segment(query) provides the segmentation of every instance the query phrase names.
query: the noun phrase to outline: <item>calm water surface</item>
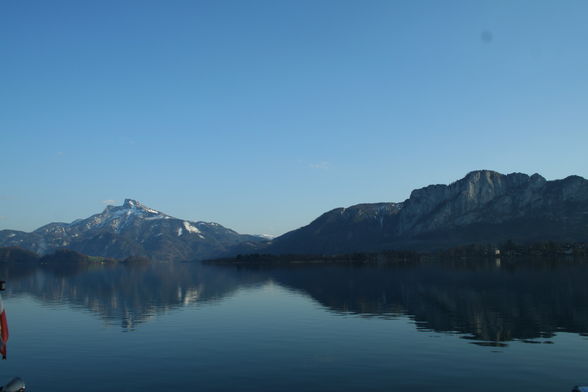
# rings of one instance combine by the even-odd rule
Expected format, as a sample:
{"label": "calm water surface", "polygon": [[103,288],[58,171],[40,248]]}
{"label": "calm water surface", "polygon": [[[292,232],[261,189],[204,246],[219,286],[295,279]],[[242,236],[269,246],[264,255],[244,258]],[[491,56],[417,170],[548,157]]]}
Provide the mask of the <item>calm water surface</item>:
{"label": "calm water surface", "polygon": [[26,380],[30,391],[189,391],[428,391],[432,389],[446,391],[569,391],[573,385],[588,382],[588,264],[566,260],[514,262],[450,262],[368,267],[332,266],[249,267],[245,268],[191,264],[136,266],[95,266],[89,269],[76,266],[0,266],[0,276],[9,281],[4,297],[11,334],[7,360],[0,363],[1,382],[17,374]]}

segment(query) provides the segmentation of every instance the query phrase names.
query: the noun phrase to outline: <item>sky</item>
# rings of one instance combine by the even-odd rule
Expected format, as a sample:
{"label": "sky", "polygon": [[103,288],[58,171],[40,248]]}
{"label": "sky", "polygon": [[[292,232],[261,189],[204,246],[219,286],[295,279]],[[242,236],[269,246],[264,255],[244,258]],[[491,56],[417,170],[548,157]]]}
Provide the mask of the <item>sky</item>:
{"label": "sky", "polygon": [[451,183],[473,170],[488,169],[504,172],[539,173],[551,180],[574,174],[588,178],[588,1],[495,0],[489,1],[304,0],[124,1],[4,0],[0,2],[0,229],[32,230],[52,221],[69,222],[102,211],[106,204],[120,204],[128,197],[182,219],[213,221],[243,233],[281,234],[306,224],[327,210],[365,202],[404,201],[413,189],[436,183]]}

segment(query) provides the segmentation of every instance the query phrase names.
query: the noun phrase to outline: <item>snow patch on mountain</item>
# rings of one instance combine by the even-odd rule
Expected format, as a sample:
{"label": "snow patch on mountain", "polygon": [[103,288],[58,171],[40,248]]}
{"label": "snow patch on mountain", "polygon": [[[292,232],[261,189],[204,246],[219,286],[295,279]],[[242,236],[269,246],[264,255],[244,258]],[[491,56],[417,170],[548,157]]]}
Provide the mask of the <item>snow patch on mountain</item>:
{"label": "snow patch on mountain", "polygon": [[257,234],[254,236],[268,240],[271,240],[275,238],[276,236],[277,235],[265,234]]}
{"label": "snow patch on mountain", "polygon": [[183,221],[183,225],[184,227],[188,232],[196,234],[201,233],[199,229],[196,227],[192,225],[187,221]]}

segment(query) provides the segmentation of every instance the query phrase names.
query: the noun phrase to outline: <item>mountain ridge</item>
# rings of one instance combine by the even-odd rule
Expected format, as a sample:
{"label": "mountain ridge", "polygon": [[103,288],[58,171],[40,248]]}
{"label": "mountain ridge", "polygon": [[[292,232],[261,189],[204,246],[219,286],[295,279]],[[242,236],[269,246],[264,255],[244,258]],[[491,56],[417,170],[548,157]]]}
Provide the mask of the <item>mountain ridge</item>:
{"label": "mountain ridge", "polygon": [[294,253],[333,254],[361,251],[377,251],[391,249],[434,250],[472,243],[499,242],[511,239],[523,242],[541,240],[588,241],[588,181],[579,176],[572,175],[560,180],[548,181],[539,174],[528,175],[523,173],[502,174],[491,170],[476,170],[449,184],[433,184],[412,191],[408,199],[398,203],[366,203],[331,210],[321,215],[309,224],[274,239],[264,251],[277,254]]}
{"label": "mountain ridge", "polygon": [[133,199],[126,199],[121,206],[109,205],[101,212],[82,219],[77,219],[70,223],[55,222],[44,225],[29,233],[11,230],[0,230],[0,246],[18,246],[43,255],[51,253],[60,248],[66,248],[93,256],[124,258],[131,256],[141,256],[163,261],[179,261],[211,257],[226,251],[232,246],[245,241],[252,242],[264,240],[255,236],[243,235],[214,222],[192,221],[179,219],[144,205]]}
{"label": "mountain ridge", "polygon": [[43,255],[60,248],[66,248],[93,256],[120,258],[131,256],[145,256],[155,260],[174,261],[214,258],[250,253],[287,254],[335,254],[389,250],[439,250],[463,245],[481,243],[497,243],[512,240],[522,243],[546,240],[576,242],[588,242],[588,180],[576,175],[550,181],[538,174],[529,175],[522,173],[503,174],[490,170],[476,170],[468,173],[462,178],[449,184],[433,184],[413,190],[408,198],[401,202],[364,203],[333,209],[322,214],[307,225],[274,238],[266,236],[240,234],[217,223],[182,220],[148,207],[133,199],[126,199],[121,206],[108,206],[101,212],[84,219],[78,219],[70,223],[49,223],[29,233],[12,230],[0,230],[0,246],[18,246]]}

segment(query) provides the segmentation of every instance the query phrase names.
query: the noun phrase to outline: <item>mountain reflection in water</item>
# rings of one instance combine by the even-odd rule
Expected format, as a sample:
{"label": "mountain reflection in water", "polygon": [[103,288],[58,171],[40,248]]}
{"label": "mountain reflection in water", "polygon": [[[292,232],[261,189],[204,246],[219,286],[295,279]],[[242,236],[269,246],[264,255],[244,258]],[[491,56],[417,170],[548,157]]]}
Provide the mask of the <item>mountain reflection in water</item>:
{"label": "mountain reflection in water", "polygon": [[39,266],[6,264],[0,266],[0,274],[9,282],[7,296],[30,295],[46,303],[65,304],[89,310],[109,322],[119,323],[124,330],[131,330],[155,315],[177,308],[219,301],[230,296],[238,290],[273,283],[307,295],[330,311],[342,315],[388,318],[407,316],[413,319],[419,330],[457,334],[479,345],[504,346],[508,341],[515,340],[531,343],[550,343],[549,339],[558,331],[588,334],[588,263],[560,260],[556,261],[522,261],[506,263],[472,261],[413,263],[378,266],[299,265],[278,267],[256,266],[241,267],[200,264],[96,265],[86,267],[79,265],[43,265]]}

